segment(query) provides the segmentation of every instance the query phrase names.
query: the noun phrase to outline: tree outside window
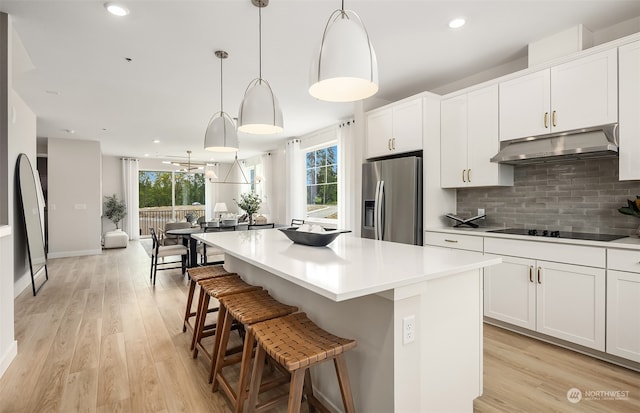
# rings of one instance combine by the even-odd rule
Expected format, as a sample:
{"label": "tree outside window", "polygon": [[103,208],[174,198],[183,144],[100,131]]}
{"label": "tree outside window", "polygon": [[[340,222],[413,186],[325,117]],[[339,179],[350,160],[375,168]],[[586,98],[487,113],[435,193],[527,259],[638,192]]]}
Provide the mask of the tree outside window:
{"label": "tree outside window", "polygon": [[307,209],[307,218],[315,218],[336,220],[338,216],[338,149],[336,145],[326,147],[306,152],[306,187]]}

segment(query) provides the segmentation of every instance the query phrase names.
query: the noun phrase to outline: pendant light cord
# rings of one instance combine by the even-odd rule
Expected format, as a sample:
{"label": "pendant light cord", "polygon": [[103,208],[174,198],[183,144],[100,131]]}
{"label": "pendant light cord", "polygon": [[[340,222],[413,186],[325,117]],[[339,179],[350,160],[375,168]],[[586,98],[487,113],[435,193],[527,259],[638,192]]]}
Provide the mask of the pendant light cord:
{"label": "pendant light cord", "polygon": [[261,32],[262,34],[261,14],[262,6],[260,6],[259,9],[259,75],[260,83],[262,80],[262,39]]}
{"label": "pendant light cord", "polygon": [[221,65],[220,72],[220,104],[221,112],[224,113],[223,106],[223,58],[220,58],[220,67]]}

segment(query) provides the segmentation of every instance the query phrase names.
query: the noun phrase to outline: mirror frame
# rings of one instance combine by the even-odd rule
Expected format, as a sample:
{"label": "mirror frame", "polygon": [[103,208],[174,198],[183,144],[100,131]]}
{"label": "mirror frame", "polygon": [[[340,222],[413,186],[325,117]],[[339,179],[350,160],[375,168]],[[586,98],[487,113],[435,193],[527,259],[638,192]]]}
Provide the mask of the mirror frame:
{"label": "mirror frame", "polygon": [[[17,193],[21,208],[21,216],[23,224],[23,228],[27,244],[27,251],[29,259],[33,295],[35,296],[40,289],[48,280],[47,255],[44,245],[42,221],[40,215],[40,209],[34,172],[32,165],[26,154],[22,153],[17,158],[15,173]],[[42,269],[44,267],[45,275],[45,279],[36,290],[35,277]]]}

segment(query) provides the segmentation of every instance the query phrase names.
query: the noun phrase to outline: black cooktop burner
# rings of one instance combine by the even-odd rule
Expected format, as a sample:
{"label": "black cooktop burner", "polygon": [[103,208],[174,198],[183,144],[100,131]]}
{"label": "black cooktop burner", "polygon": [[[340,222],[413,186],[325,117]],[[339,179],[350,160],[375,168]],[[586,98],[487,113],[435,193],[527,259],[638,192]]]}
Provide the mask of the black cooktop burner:
{"label": "black cooktop burner", "polygon": [[506,228],[508,229],[492,230],[487,232],[520,235],[539,236],[544,237],[563,238],[583,240],[602,241],[608,242],[618,239],[624,238],[626,237],[621,235],[603,234],[584,233],[574,232],[568,232],[553,230],[522,229],[517,228]]}

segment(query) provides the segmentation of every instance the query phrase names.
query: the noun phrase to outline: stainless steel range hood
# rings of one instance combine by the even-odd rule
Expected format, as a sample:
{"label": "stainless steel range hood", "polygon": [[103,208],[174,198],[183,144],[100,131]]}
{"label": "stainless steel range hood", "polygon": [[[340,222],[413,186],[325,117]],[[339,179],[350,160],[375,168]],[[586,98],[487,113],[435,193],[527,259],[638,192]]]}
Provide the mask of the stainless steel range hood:
{"label": "stainless steel range hood", "polygon": [[501,143],[501,150],[490,161],[494,162],[516,165],[578,159],[616,156],[618,152],[618,123],[583,129],[506,141]]}

